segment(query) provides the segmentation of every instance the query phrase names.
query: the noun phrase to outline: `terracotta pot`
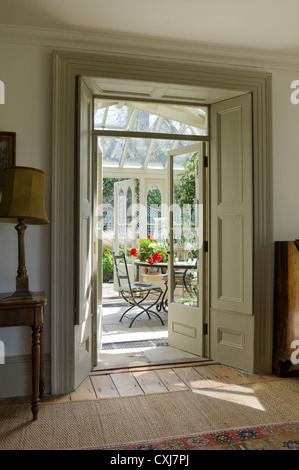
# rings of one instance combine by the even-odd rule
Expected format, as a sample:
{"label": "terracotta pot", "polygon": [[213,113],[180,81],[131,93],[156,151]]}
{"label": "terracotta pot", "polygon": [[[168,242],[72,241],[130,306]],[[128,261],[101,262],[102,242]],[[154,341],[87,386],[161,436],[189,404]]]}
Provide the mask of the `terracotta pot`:
{"label": "terracotta pot", "polygon": [[147,269],[147,273],[150,274],[158,274],[159,270],[159,268],[158,267],[150,266]]}

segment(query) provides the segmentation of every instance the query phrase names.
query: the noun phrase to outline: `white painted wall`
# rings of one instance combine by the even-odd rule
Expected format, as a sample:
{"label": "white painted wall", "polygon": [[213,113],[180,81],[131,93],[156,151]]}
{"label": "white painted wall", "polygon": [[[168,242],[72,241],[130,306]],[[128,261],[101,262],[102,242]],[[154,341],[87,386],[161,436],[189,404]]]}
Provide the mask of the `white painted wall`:
{"label": "white painted wall", "polygon": [[273,210],[274,222],[274,240],[292,240],[299,237],[299,206],[298,208],[299,196],[299,104],[295,105],[291,103],[290,97],[293,90],[290,87],[291,82],[299,78],[299,72],[273,71],[273,194],[274,206]]}
{"label": "white painted wall", "polygon": [[[0,79],[5,83],[5,104],[0,106],[0,130],[17,132],[17,164],[37,167],[46,171],[46,213],[51,217],[50,203],[51,191],[51,115],[52,93],[52,50],[58,48],[58,40],[53,41],[53,37],[47,33],[44,40],[37,43],[31,39],[22,44],[21,36],[10,37],[9,40],[0,42]],[[273,72],[273,140],[274,240],[291,240],[299,237],[299,212],[298,208],[299,194],[299,106],[290,103],[290,85],[292,80],[299,79],[299,67],[295,65],[291,68],[286,64],[284,71],[281,67],[273,68],[265,67],[264,71]],[[45,290],[50,300],[50,226],[29,226],[26,235],[26,263],[32,290]],[[17,238],[13,225],[0,223],[0,292],[10,291],[14,289],[17,264]],[[6,356],[30,354],[30,330],[25,328],[0,329],[0,340],[4,341]],[[45,331],[45,352],[50,352],[50,323],[51,305],[46,306]],[[226,59],[227,65],[253,66],[255,59],[251,56],[246,65],[246,58],[239,58],[235,61]],[[79,48],[80,42],[67,36],[66,48]],[[100,47],[102,51],[106,46],[87,44],[93,51]],[[258,56],[256,62],[261,70],[262,57]],[[140,54],[140,42],[135,48]],[[217,63],[214,53],[211,62]],[[161,56],[168,56],[163,48]],[[110,53],[112,48],[116,46],[107,47]],[[173,58],[173,51],[168,55]]]}
{"label": "white painted wall", "polygon": [[[50,48],[12,44],[6,44],[0,43],[0,76],[5,85],[5,104],[0,105],[0,131],[11,131],[16,132],[16,164],[35,167],[44,170],[47,174],[45,186],[45,201],[46,213],[50,218],[51,162],[51,132],[52,54]],[[34,291],[45,290],[50,300],[50,226],[28,226],[25,234],[26,264],[29,277],[29,288]],[[15,288],[15,278],[17,274],[17,234],[13,224],[0,223],[0,292],[12,292]],[[25,327],[0,329],[0,340],[4,341],[6,357],[31,353],[31,333],[29,328]],[[50,304],[45,309],[45,351],[50,352]]]}

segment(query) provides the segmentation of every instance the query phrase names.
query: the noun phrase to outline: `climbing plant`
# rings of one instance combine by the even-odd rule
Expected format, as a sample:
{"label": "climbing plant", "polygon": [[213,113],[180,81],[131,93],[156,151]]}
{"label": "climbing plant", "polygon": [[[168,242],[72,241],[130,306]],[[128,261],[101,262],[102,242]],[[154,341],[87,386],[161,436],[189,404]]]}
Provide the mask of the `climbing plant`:
{"label": "climbing plant", "polygon": [[195,203],[195,196],[196,198],[195,189],[196,185],[195,180],[197,172],[197,167],[199,159],[198,151],[196,152],[183,164],[184,168],[182,172],[177,175],[177,184],[174,195],[175,201],[181,208],[185,204],[189,204],[191,205]]}

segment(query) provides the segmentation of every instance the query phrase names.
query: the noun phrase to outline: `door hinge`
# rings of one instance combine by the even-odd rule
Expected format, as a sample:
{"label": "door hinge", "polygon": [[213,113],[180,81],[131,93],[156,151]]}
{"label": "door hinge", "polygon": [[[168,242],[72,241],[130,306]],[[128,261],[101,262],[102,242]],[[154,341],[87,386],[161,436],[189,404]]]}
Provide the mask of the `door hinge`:
{"label": "door hinge", "polygon": [[208,241],[204,241],[203,245],[204,251],[204,252],[208,252]]}
{"label": "door hinge", "polygon": [[96,343],[96,336],[94,333],[92,337],[93,343],[94,346]]}
{"label": "door hinge", "polygon": [[206,167],[207,169],[208,165],[208,156],[204,156],[203,163],[205,168]]}
{"label": "door hinge", "polygon": [[203,326],[203,332],[206,336],[208,333],[208,323],[204,323]]}

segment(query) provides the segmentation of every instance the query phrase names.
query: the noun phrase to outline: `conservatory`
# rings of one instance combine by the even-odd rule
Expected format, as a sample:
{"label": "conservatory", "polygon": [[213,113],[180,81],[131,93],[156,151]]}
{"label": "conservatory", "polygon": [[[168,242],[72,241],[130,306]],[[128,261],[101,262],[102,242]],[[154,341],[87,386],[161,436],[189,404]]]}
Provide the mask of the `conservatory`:
{"label": "conservatory", "polygon": [[[173,251],[171,257],[175,263],[184,262],[190,263],[190,269],[185,274],[186,288],[176,289],[175,298],[177,302],[184,302],[196,306],[198,301],[195,287],[190,289],[191,282],[196,285],[196,273],[198,242],[198,224],[202,224],[200,212],[201,208],[199,182],[199,163],[203,156],[203,141],[208,140],[208,108],[204,106],[116,100],[94,97],[94,131],[102,158],[102,192],[101,196],[102,218],[103,281],[105,285],[114,282],[112,252],[125,252],[131,279],[144,279],[149,269],[137,266],[131,249],[139,250],[144,244],[144,240],[150,239],[150,251],[142,258],[150,263],[155,250],[162,254],[160,262],[167,263],[169,250],[169,236],[172,236]],[[154,279],[159,283],[159,276]]]}

